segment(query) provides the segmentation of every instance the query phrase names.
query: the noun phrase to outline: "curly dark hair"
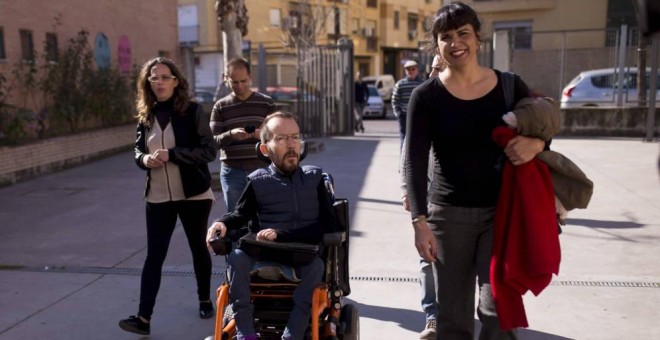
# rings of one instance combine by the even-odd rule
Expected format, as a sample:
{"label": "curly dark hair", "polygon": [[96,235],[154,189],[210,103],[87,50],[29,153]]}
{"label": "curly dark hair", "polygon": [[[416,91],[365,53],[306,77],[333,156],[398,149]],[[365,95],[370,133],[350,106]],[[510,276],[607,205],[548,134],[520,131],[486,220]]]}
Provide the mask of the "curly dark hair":
{"label": "curly dark hair", "polygon": [[438,53],[438,35],[449,30],[454,30],[467,24],[471,24],[473,28],[478,40],[481,40],[480,30],[481,28],[481,23],[476,12],[469,6],[461,2],[453,2],[443,6],[437,11],[431,28],[427,33],[425,38],[426,42],[424,50],[430,53],[434,54]]}
{"label": "curly dark hair", "polygon": [[178,80],[178,84],[174,89],[173,95],[174,101],[174,109],[177,114],[184,115],[190,103],[191,99],[188,82],[182,73],[173,61],[167,58],[162,57],[158,57],[147,61],[142,67],[137,82],[136,117],[140,123],[151,127],[154,119],[152,110],[157,102],[157,98],[151,88],[149,78],[152,68],[158,64],[162,64],[168,67],[173,75]]}

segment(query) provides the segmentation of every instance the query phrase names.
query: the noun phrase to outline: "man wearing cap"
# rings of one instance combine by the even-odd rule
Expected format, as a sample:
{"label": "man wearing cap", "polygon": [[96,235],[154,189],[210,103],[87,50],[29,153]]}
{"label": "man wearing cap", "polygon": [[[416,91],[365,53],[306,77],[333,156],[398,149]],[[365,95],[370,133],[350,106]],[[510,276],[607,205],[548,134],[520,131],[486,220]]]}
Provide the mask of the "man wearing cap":
{"label": "man wearing cap", "polygon": [[402,147],[405,136],[406,128],[407,108],[412,92],[418,85],[422,83],[422,80],[419,76],[418,65],[416,61],[412,60],[408,60],[403,64],[406,76],[398,81],[394,86],[391,103],[392,101],[393,112],[399,123],[400,141]]}

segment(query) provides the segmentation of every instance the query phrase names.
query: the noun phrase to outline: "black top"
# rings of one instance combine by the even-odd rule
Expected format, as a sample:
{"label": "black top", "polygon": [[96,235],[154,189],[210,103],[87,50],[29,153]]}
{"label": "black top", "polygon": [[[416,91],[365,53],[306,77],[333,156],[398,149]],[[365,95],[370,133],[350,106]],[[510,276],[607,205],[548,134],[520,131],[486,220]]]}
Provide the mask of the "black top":
{"label": "black top", "polygon": [[[501,176],[499,167],[504,151],[493,142],[491,135],[494,127],[504,125],[502,117],[507,111],[499,71],[495,70],[498,77],[498,84],[483,97],[471,100],[462,100],[449,93],[437,77],[427,81],[415,89],[410,100],[407,122],[407,142],[405,146],[408,157],[405,164],[407,177],[406,177],[412,217],[427,215],[427,192],[429,202],[439,205],[447,205],[463,207],[489,207],[495,205],[499,191]],[[529,87],[516,75],[514,103],[530,94]],[[433,144],[434,166],[431,186],[427,189],[428,181],[426,174],[428,168],[429,148]]]}
{"label": "black top", "polygon": [[368,100],[369,95],[368,92],[368,86],[366,82],[362,81],[360,82],[355,82],[355,102],[360,103],[366,103]]}

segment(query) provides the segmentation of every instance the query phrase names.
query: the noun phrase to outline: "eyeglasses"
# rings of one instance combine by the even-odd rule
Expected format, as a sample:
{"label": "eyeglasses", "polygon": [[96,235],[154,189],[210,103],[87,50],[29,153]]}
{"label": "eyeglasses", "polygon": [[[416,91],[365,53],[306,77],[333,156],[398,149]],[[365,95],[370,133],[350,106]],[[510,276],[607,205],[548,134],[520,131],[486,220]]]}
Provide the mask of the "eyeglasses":
{"label": "eyeglasses", "polygon": [[164,82],[168,82],[174,79],[176,79],[176,77],[171,75],[163,75],[159,76],[153,75],[155,76],[151,76],[147,79],[151,82],[156,82],[160,80],[160,81]]}
{"label": "eyeglasses", "polygon": [[276,144],[285,145],[289,143],[290,140],[293,144],[297,144],[301,142],[302,138],[303,137],[299,134],[294,134],[290,135],[275,135],[272,139]]}

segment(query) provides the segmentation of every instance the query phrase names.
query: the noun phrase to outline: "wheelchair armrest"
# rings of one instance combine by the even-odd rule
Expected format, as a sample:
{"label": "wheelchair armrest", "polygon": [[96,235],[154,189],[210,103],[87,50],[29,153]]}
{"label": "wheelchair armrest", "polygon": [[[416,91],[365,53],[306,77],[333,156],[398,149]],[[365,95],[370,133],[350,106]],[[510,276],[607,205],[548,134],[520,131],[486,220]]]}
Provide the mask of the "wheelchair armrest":
{"label": "wheelchair armrest", "polygon": [[335,232],[331,233],[328,233],[324,234],[323,241],[326,246],[339,246],[346,241],[346,232]]}

